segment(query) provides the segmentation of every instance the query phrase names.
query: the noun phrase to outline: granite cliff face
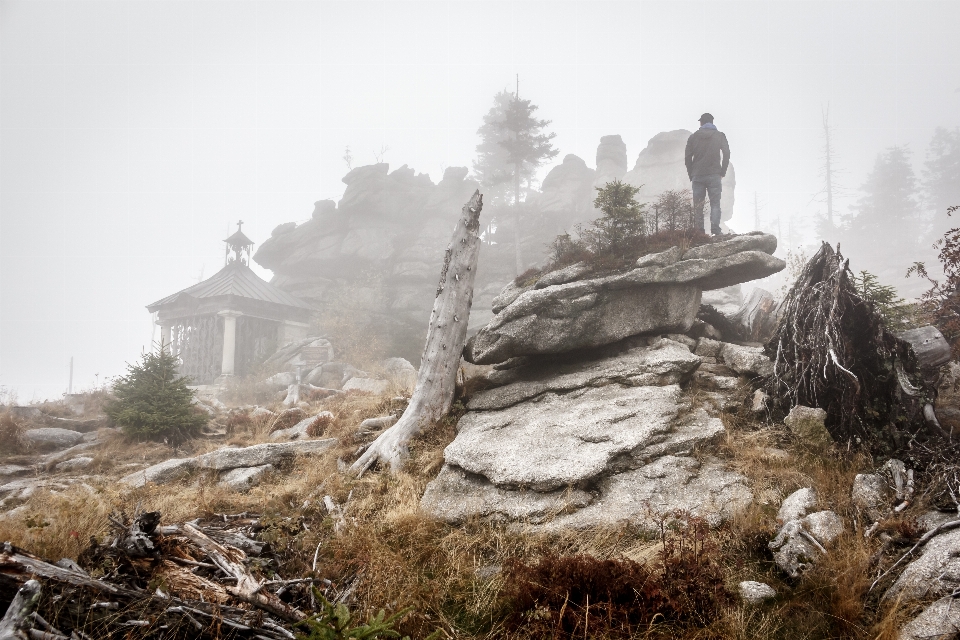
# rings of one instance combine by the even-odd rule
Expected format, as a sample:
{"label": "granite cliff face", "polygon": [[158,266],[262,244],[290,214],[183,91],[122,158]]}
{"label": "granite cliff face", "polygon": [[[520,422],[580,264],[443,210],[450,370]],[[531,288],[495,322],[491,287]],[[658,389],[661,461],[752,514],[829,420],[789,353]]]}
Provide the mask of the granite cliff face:
{"label": "granite cliff face", "polygon": [[[438,184],[405,165],[391,172],[386,163],[353,168],[343,179],[346,189],[341,201],[317,201],[311,220],[299,225],[291,222],[279,225],[254,255],[255,261],[275,274],[271,283],[304,299],[328,314],[343,310],[362,331],[373,329],[383,338],[388,355],[398,355],[418,364],[444,252],[460,209],[479,185],[468,177],[467,167],[449,167]],[[595,170],[575,155],[568,155],[545,176],[540,191],[529,194],[523,205],[520,236],[526,266],[543,263],[553,238],[595,218],[595,188],[615,178],[647,183],[641,193],[645,202],[654,199],[659,189],[688,187],[676,175],[685,179],[683,152],[687,131],[656,135],[629,172],[626,146],[619,135],[603,136],[597,149]],[[493,299],[515,276],[512,210],[486,206],[481,224],[487,227],[478,267],[470,325],[471,332],[491,321]],[[725,184],[725,218],[732,207],[732,169]]]}

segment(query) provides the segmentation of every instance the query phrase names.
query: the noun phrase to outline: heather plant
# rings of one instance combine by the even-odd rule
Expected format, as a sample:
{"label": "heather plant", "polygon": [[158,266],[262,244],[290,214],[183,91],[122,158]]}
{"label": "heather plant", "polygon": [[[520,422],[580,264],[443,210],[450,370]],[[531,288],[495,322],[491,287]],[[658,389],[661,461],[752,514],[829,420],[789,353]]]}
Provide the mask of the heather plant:
{"label": "heather plant", "polygon": [[118,378],[113,387],[115,399],[106,404],[105,412],[128,435],[139,438],[179,442],[195,435],[208,419],[192,405],[193,391],[187,387],[189,379],[178,374],[178,359],[162,346],[158,344],[154,352],[144,352],[139,363],[128,366],[128,374]]}

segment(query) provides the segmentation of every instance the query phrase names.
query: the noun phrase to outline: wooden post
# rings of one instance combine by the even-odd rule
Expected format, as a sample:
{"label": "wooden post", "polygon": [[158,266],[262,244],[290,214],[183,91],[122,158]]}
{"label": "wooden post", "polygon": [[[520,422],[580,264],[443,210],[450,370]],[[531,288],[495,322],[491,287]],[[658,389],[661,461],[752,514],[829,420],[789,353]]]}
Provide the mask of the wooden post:
{"label": "wooden post", "polygon": [[352,470],[361,474],[376,463],[389,463],[392,471],[398,471],[408,454],[407,444],[424,427],[442,418],[449,410],[453,400],[462,351],[465,343],[469,313],[471,308],[479,247],[479,217],[482,207],[482,196],[477,190],[470,201],[464,205],[461,216],[446,252],[413,397],[398,422],[381,434],[352,466]]}

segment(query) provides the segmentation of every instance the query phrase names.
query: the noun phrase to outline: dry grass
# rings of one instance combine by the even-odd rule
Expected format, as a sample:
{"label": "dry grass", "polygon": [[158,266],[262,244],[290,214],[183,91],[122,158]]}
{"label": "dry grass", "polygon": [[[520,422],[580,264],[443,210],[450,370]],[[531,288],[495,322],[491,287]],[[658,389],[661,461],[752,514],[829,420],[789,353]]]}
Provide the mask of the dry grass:
{"label": "dry grass", "polygon": [[[627,526],[547,534],[530,527],[476,521],[453,527],[427,517],[419,510],[420,496],[443,462],[442,451],[455,435],[453,418],[437,424],[414,441],[407,469],[398,474],[373,473],[359,479],[338,472],[338,460],[352,461],[359,447],[377,435],[358,436],[355,429],[363,419],[402,411],[406,401],[391,392],[381,397],[352,392],[313,404],[309,413],[327,409],[335,417],[323,426],[323,436],[339,438],[339,445],[320,456],[300,459],[243,495],[218,487],[210,475],[200,473],[177,484],[126,490],[113,482],[75,486],[60,493],[37,491],[14,515],[0,518],[0,537],[48,558],[75,557],[91,536],[100,538],[107,533],[107,514],[115,510],[132,511],[139,502],[144,509],[161,511],[164,522],[182,522],[199,516],[246,511],[264,514],[268,529],[260,534],[274,543],[284,577],[310,573],[315,552],[318,558],[317,573],[340,587],[354,583],[352,606],[362,619],[382,608],[391,611],[414,607],[400,627],[415,639],[441,627],[452,638],[530,638],[524,627],[508,632],[509,603],[503,597],[505,576],[497,570],[511,559],[533,562],[546,555],[652,561],[659,547],[649,534]],[[770,583],[780,595],[772,602],[754,608],[734,599],[712,619],[681,627],[654,623],[641,637],[714,638],[893,638],[905,611],[878,609],[876,594],[867,594],[877,539],[864,540],[861,531],[849,529],[817,567],[799,580],[788,580],[774,567],[767,544],[775,532],[775,515],[781,500],[799,487],[816,486],[824,507],[837,511],[849,528],[855,517],[848,493],[855,474],[871,466],[866,459],[810,452],[792,443],[786,431],[761,423],[745,412],[723,414],[729,435],[719,450],[729,465],[749,478],[756,499],[749,507],[710,536],[717,547],[728,590],[735,592],[738,581],[749,579]],[[92,472],[118,477],[133,470],[128,464],[146,464],[173,456],[193,455],[227,444],[247,445],[266,440],[272,426],[267,420],[237,419],[225,440],[197,441],[177,451],[155,443],[133,443],[118,436],[98,452]],[[346,505],[346,529],[338,533],[321,503],[325,494]],[[781,460],[771,449],[789,452],[789,457]]]}

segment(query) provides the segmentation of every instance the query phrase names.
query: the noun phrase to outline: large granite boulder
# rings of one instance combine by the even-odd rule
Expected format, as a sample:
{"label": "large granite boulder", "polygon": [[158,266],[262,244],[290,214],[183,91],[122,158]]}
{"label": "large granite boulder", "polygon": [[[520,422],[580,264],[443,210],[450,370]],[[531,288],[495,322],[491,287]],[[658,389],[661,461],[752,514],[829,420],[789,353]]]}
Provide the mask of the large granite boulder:
{"label": "large granite boulder", "polygon": [[476,364],[490,364],[525,355],[559,353],[609,344],[636,334],[686,333],[691,328],[699,310],[702,290],[722,288],[782,271],[786,263],[770,254],[776,249],[776,238],[766,234],[749,234],[690,249],[682,254],[676,247],[661,254],[640,258],[638,267],[628,272],[524,290],[516,285],[508,286],[495,301],[496,316],[466,345],[465,359]]}
{"label": "large granite boulder", "polygon": [[650,344],[634,343],[564,357],[532,358],[486,376],[489,383],[499,386],[475,394],[457,427],[458,435],[444,452],[445,464],[437,478],[429,484],[420,505],[426,512],[452,523],[478,516],[532,522],[544,527],[582,528],[628,522],[651,529],[657,518],[682,510],[719,524],[752,498],[743,477],[726,469],[717,459],[692,455],[724,437],[724,423],[703,409],[690,410],[690,402],[677,384],[692,375],[702,360],[686,346],[670,339],[654,339]]}

